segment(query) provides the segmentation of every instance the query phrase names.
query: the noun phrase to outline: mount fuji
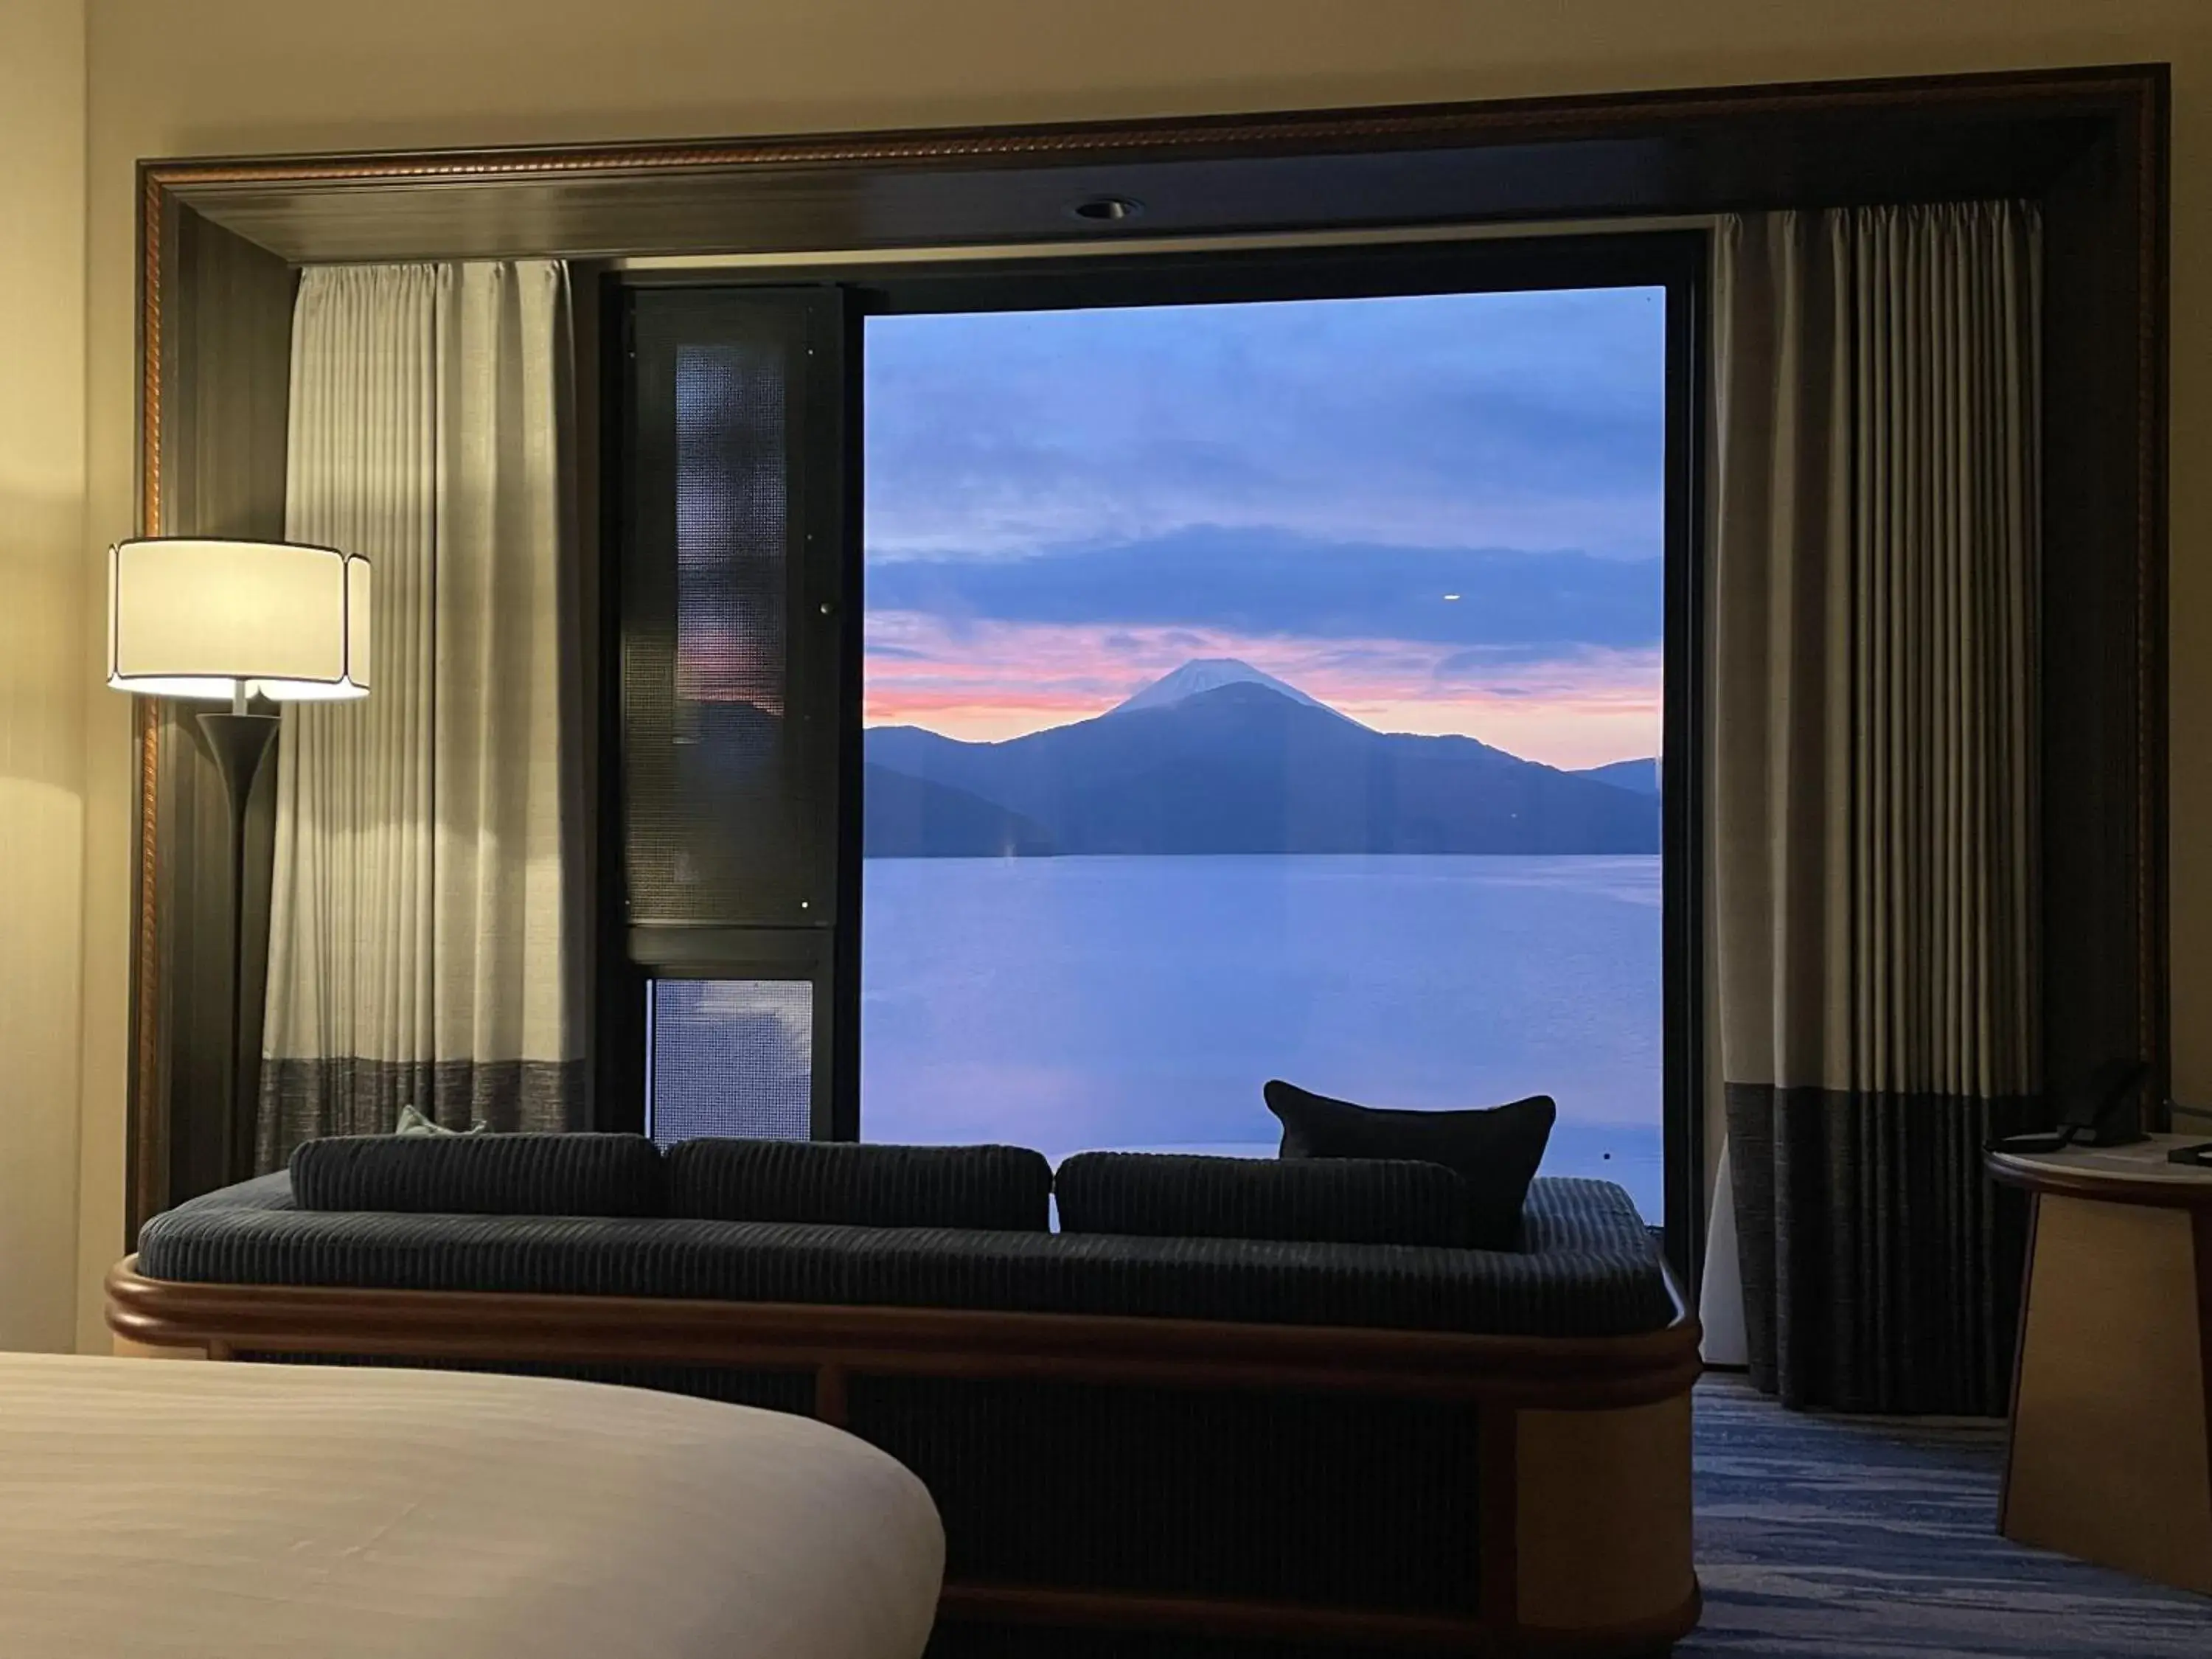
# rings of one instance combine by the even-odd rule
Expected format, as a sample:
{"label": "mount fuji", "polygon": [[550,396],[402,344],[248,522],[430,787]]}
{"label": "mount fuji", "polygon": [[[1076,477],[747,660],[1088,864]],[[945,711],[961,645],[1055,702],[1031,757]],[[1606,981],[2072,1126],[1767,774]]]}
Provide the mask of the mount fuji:
{"label": "mount fuji", "polygon": [[1302,705],[1336,714],[1336,711],[1291,684],[1237,659],[1194,659],[1130,696],[1109,713],[1120,714],[1167,708],[1192,697],[1232,685],[1257,685]]}
{"label": "mount fuji", "polygon": [[877,727],[866,732],[866,853],[884,857],[1235,854],[1637,854],[1659,850],[1658,797],[1524,760],[1469,738],[1379,733],[1285,683],[1231,659],[1189,662],[1103,715],[998,743],[963,743],[914,726]]}

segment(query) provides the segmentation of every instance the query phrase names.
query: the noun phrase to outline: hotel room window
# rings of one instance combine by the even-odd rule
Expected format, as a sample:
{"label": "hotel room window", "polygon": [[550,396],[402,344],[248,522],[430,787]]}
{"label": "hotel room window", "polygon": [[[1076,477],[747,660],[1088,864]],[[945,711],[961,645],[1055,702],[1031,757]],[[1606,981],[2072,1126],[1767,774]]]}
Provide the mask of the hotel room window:
{"label": "hotel room window", "polygon": [[1680,258],[1583,259],[1579,250],[1521,280],[1455,281],[1452,254],[1407,266],[1174,267],[1133,276],[863,272],[812,289],[642,287],[627,294],[619,599],[622,856],[616,1000],[637,1022],[633,1088],[657,1137],[735,1132],[1032,1146],[1055,1160],[1088,1147],[1272,1154],[1280,1130],[1261,1096],[1270,1079],[1374,1106],[1451,1109],[1549,1094],[1559,1107],[1545,1171],[1617,1180],[1656,1226],[1681,1197],[1689,1069],[1681,1050],[1686,881],[1661,760],[1691,729],[1668,668],[1684,649],[1683,331],[1696,276]]}
{"label": "hotel room window", "polygon": [[1664,615],[1665,291],[1638,288],[871,317],[866,327],[866,860],[863,888],[860,1130],[868,1139],[1015,1142],[1060,1158],[1091,1147],[1273,1156],[1279,1127],[1261,1097],[1269,1079],[1371,1105],[1449,1109],[1549,1093],[1559,1106],[1545,1170],[1619,1180],[1656,1224],[1663,1216],[1660,787]]}

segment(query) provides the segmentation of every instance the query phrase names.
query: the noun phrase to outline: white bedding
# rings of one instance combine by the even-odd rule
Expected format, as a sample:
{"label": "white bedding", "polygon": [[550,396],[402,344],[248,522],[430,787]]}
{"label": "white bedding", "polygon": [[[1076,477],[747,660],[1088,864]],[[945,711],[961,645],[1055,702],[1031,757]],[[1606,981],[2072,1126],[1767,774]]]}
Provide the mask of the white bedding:
{"label": "white bedding", "polygon": [[8,1659],[915,1659],[928,1636],[943,1567],[943,1535],[930,1497],[909,1471],[856,1438],[805,1419],[641,1390],[501,1376],[0,1354],[0,1655]]}

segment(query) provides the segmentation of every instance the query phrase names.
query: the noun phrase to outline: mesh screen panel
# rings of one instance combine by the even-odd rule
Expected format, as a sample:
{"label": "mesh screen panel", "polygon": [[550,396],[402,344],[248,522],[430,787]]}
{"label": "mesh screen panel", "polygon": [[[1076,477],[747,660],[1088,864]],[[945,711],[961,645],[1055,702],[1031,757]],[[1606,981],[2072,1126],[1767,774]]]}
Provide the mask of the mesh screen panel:
{"label": "mesh screen panel", "polygon": [[648,988],[647,1133],[663,1146],[701,1135],[805,1139],[811,1132],[814,991],[809,981],[782,980],[657,980]]}
{"label": "mesh screen panel", "polygon": [[747,731],[756,740],[733,743],[732,753],[746,759],[769,755],[785,704],[787,488],[783,353],[770,343],[738,342],[680,346],[675,362],[677,631],[675,697],[696,738],[703,706],[739,704],[768,718]]}
{"label": "mesh screen panel", "polygon": [[632,447],[632,525],[623,552],[623,748],[627,886],[631,921],[789,926],[829,924],[835,884],[825,849],[834,846],[834,678],[821,684],[793,629],[806,584],[794,550],[805,541],[799,489],[806,331],[803,315],[772,303],[700,317],[686,312],[640,314]]}

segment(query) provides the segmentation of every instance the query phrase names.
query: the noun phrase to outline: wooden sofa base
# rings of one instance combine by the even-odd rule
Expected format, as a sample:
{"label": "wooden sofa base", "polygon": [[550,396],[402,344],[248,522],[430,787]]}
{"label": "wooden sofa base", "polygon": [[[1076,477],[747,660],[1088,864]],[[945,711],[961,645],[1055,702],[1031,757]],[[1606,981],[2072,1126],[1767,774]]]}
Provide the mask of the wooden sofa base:
{"label": "wooden sofa base", "polygon": [[1700,1370],[1698,1322],[1683,1310],[1666,1330],[1622,1338],[1537,1338],[1020,1312],[184,1283],[146,1279],[127,1257],[107,1277],[107,1319],[120,1350],[207,1355],[285,1352],[516,1364],[706,1365],[812,1370],[817,1417],[842,1425],[848,1378],[863,1375],[1042,1379],[1196,1389],[1285,1389],[1464,1401],[1480,1419],[1479,1615],[1465,1617],[1029,1585],[948,1583],[941,1605],[946,1620],[1202,1634],[1484,1656],[1634,1656],[1660,1651],[1696,1626],[1700,1603],[1692,1561],[1690,1391]]}

